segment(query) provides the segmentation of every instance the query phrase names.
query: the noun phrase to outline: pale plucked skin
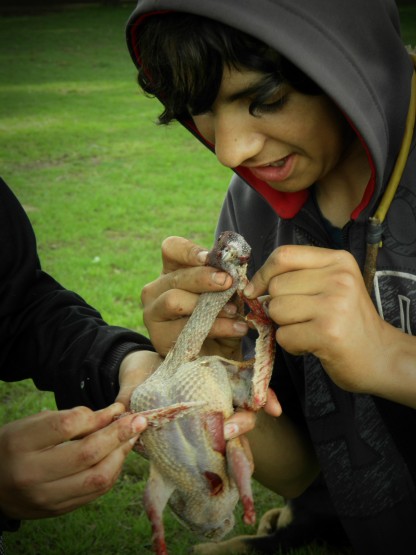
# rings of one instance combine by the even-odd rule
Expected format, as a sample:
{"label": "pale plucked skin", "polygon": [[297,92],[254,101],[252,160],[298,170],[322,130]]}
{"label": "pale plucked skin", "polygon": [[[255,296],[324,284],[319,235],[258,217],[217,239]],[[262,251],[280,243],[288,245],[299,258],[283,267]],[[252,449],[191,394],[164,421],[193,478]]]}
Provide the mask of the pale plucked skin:
{"label": "pale plucked skin", "polygon": [[[164,382],[162,387],[154,382],[143,388],[140,399],[135,401],[134,410],[145,410],[151,407],[192,400],[202,400],[207,403],[201,410],[143,434],[141,442],[153,468],[160,476],[152,482],[152,487],[163,488],[173,493],[168,502],[175,514],[192,530],[200,536],[212,539],[219,539],[234,527],[233,511],[239,496],[235,482],[228,475],[223,453],[213,450],[211,435],[204,426],[205,415],[217,412],[227,418],[233,413],[232,394],[227,374],[222,363],[212,357],[206,357],[182,365],[174,376]],[[222,478],[222,490],[220,494],[212,496],[210,482],[203,475],[208,470]],[[223,425],[223,419],[213,419],[219,433]],[[151,503],[150,492],[146,494],[146,504]],[[157,391],[155,385],[161,387]]]}
{"label": "pale plucked skin", "polygon": [[[155,552],[159,555],[166,554],[162,514],[167,502],[179,519],[201,537],[218,540],[234,527],[234,509],[240,496],[245,510],[244,521],[252,524],[255,518],[250,481],[253,468],[238,438],[225,442],[223,430],[224,420],[233,415],[235,405],[258,409],[264,402],[271,371],[272,356],[265,365],[264,357],[260,357],[261,371],[268,375],[255,380],[260,386],[260,393],[253,395],[253,371],[240,371],[239,363],[212,356],[198,358],[201,347],[219,311],[237,290],[243,288],[247,282],[245,275],[250,249],[242,237],[233,232],[225,232],[211,252],[206,263],[225,269],[233,276],[233,286],[226,291],[201,295],[196,308],[173,348],[153,375],[135,389],[131,398],[131,410],[138,412],[179,403],[198,401],[205,403],[185,414],[158,428],[150,427],[141,435],[139,449],[150,461],[150,475],[145,494],[145,507],[152,525]],[[268,338],[270,344],[274,342],[269,319],[260,331],[263,341]]]}

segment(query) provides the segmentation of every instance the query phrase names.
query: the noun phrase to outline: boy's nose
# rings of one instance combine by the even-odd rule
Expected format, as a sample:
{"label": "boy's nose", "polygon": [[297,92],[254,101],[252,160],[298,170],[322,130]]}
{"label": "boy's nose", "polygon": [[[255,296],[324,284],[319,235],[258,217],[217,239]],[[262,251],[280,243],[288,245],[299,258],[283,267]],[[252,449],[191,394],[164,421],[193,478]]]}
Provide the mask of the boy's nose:
{"label": "boy's nose", "polygon": [[217,158],[222,165],[231,168],[235,168],[254,158],[261,152],[264,142],[264,137],[243,120],[224,118],[215,122],[215,151]]}

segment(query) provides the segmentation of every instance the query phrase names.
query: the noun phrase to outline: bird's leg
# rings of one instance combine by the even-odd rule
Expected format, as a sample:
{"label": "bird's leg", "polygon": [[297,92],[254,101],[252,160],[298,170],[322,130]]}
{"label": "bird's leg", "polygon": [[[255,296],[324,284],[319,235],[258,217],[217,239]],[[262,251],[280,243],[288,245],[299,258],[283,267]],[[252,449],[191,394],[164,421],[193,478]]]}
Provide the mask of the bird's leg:
{"label": "bird's leg", "polygon": [[229,472],[236,483],[244,511],[243,519],[245,523],[250,525],[254,524],[256,519],[251,483],[251,477],[254,467],[254,465],[248,444],[245,449],[242,443],[245,439],[239,437],[228,440],[226,448],[226,452]]}
{"label": "bird's leg", "polygon": [[250,307],[250,312],[246,317],[248,321],[252,323],[258,332],[258,336],[256,341],[251,390],[251,393],[248,399],[248,404],[247,408],[258,410],[266,403],[267,391],[273,369],[275,350],[275,327],[273,322],[268,315],[266,310],[268,298],[261,302],[259,299],[248,299],[243,296],[243,300]]}
{"label": "bird's leg", "polygon": [[158,471],[153,464],[151,464],[149,477],[144,494],[144,507],[152,527],[152,531],[153,549],[156,555],[168,555],[165,538],[163,519],[163,511],[170,497],[174,490],[173,486],[165,481],[163,477]]}

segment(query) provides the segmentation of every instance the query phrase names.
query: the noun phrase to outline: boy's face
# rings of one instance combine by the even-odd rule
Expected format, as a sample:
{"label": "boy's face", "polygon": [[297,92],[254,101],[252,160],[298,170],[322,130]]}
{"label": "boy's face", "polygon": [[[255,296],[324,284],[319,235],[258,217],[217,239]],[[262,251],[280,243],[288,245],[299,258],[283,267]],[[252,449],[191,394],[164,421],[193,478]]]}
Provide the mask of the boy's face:
{"label": "boy's face", "polygon": [[193,116],[194,122],[202,136],[215,145],[216,155],[221,164],[231,168],[242,166],[250,169],[254,176],[266,182],[274,189],[285,192],[293,192],[305,189],[318,182],[334,170],[343,158],[347,143],[350,128],[345,119],[329,98],[325,95],[313,96],[303,94],[284,84],[279,91],[256,109],[253,116],[248,110],[254,98],[244,92],[250,88],[261,80],[262,74],[247,70],[225,69],[219,93],[210,111],[201,115]]}

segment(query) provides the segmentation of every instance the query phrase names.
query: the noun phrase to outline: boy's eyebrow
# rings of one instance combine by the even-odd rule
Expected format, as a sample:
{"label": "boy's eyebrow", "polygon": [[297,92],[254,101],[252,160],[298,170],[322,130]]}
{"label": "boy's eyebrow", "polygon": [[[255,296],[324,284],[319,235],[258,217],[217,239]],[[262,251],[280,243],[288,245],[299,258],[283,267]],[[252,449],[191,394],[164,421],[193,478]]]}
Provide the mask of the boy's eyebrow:
{"label": "boy's eyebrow", "polygon": [[[260,92],[264,85],[266,85],[269,77],[265,76],[252,84],[244,88],[233,93],[229,94],[224,97],[224,102],[231,103],[235,101],[245,97],[254,96]],[[281,84],[276,85],[276,92],[283,84],[284,83],[279,83]]]}
{"label": "boy's eyebrow", "polygon": [[256,94],[259,90],[261,88],[262,84],[261,80],[258,81],[258,82],[245,88],[235,92],[228,95],[224,98],[225,101],[231,103],[242,98]]}

